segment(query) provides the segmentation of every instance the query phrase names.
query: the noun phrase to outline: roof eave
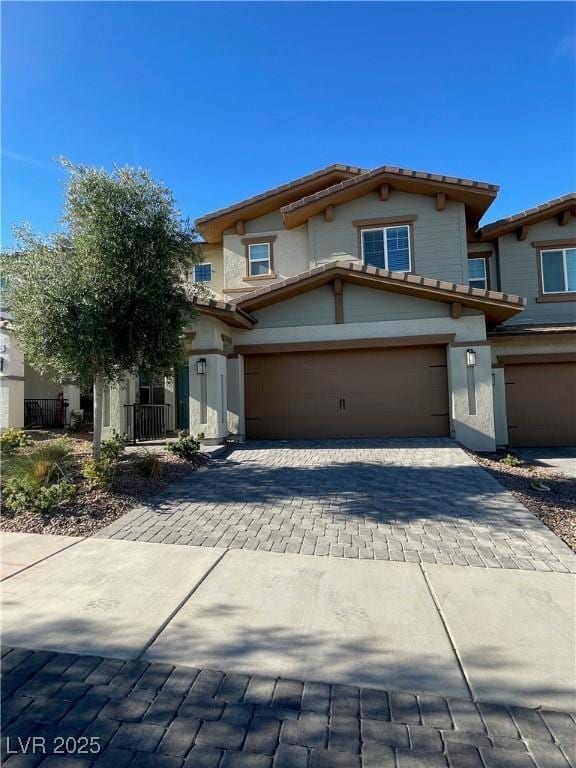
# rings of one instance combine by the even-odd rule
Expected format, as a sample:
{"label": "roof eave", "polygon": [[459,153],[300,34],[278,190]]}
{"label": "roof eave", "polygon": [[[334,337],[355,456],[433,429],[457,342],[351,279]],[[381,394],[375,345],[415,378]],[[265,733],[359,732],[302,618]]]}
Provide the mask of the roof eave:
{"label": "roof eave", "polygon": [[525,226],[531,226],[541,222],[570,210],[572,216],[576,216],[576,193],[560,199],[544,203],[536,209],[530,209],[526,211],[485,225],[477,230],[477,242],[487,242],[520,229]]}
{"label": "roof eave", "polygon": [[447,195],[448,199],[464,203],[473,222],[477,223],[494,200],[498,192],[498,186],[461,180],[445,180],[432,174],[428,174],[429,178],[424,178],[424,174],[412,176],[409,172],[401,173],[386,170],[375,173],[371,172],[358,176],[348,182],[335,185],[294,203],[283,207],[281,212],[287,229],[301,225],[311,217],[320,213],[329,205],[340,205],[375,190],[383,184],[389,184],[392,191],[396,190],[434,195],[442,193]]}
{"label": "roof eave", "polygon": [[213,317],[221,320],[229,326],[246,330],[252,329],[256,325],[256,320],[245,310],[235,305],[228,303],[211,300],[207,301],[196,300],[193,303],[195,309],[201,314]]}
{"label": "roof eave", "polygon": [[396,273],[352,263],[335,262],[260,289],[236,301],[235,306],[249,312],[312,290],[331,282],[338,276],[348,282],[360,283],[367,286],[447,303],[456,303],[483,311],[489,326],[493,327],[516,315],[524,309],[526,300],[518,296],[477,289],[462,285],[449,283],[408,273]]}
{"label": "roof eave", "polygon": [[234,226],[237,221],[246,221],[266,214],[278,209],[292,201],[343,180],[348,180],[365,171],[365,169],[341,164],[334,164],[292,181],[196,219],[195,225],[207,242],[212,243],[219,242],[222,238],[223,232]]}

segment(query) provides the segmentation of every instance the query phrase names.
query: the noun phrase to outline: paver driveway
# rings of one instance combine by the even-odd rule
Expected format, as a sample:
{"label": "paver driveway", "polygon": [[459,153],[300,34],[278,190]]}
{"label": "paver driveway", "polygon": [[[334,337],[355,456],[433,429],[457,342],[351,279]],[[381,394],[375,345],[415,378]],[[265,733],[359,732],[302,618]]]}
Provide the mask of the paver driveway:
{"label": "paver driveway", "polygon": [[153,504],[135,509],[99,532],[98,536],[152,542],[331,556],[563,572],[576,572],[576,557],[569,548],[450,439],[388,439],[370,440],[256,442],[240,445],[225,459],[216,461],[157,497]]}

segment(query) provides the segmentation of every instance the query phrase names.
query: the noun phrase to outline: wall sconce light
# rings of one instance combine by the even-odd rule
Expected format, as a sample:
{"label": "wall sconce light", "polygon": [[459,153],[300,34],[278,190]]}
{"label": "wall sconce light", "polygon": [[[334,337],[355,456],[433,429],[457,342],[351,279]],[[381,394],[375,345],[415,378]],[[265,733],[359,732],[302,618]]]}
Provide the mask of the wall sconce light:
{"label": "wall sconce light", "polygon": [[472,349],[467,349],[466,352],[466,361],[467,367],[475,367],[476,363],[476,352]]}
{"label": "wall sconce light", "polygon": [[197,360],[196,364],[197,374],[200,375],[205,375],[206,373],[206,359],[202,358]]}

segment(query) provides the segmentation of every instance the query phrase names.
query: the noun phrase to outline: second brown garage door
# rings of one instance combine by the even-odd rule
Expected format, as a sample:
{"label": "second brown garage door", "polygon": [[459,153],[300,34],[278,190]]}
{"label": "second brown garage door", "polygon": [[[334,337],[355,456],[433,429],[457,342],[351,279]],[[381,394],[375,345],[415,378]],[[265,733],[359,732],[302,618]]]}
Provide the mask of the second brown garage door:
{"label": "second brown garage door", "polygon": [[515,364],[505,366],[506,397],[509,443],[513,446],[561,446],[576,445],[576,363],[570,362]]}
{"label": "second brown garage door", "polygon": [[245,357],[246,410],[246,432],[249,439],[266,439],[411,436],[445,436],[449,434],[448,395],[445,347],[411,347],[398,349],[369,349],[262,355]]}

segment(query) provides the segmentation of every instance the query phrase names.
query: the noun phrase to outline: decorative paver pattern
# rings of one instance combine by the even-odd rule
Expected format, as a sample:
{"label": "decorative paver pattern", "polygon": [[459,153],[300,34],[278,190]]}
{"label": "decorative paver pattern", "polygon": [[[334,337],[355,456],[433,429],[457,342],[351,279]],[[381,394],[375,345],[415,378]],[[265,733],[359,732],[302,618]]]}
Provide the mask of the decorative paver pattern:
{"label": "decorative paver pattern", "polygon": [[[576,738],[576,719],[569,713],[508,707],[429,695],[416,695],[349,686],[267,678],[188,667],[5,647],[2,652],[2,765],[80,766],[155,766],[169,768],[248,766],[267,768],[305,768],[338,766],[364,768],[441,766],[445,768],[507,766],[522,768],[567,768]],[[27,737],[45,738],[36,755],[23,756]],[[98,752],[79,754],[80,737],[97,739]],[[63,743],[72,754],[56,756],[55,749]]]}
{"label": "decorative paver pattern", "polygon": [[[15,648],[3,649],[2,679],[3,765],[56,766],[73,768],[139,766],[162,768],[240,767],[265,768],[414,768],[421,766],[452,768],[477,767],[568,768],[572,747],[576,739],[576,718],[567,712],[534,710],[446,698],[429,694],[416,695],[347,686],[258,677],[212,670]],[[43,737],[46,754],[22,755],[27,737]],[[84,741],[80,737],[97,739],[98,753],[79,754],[76,750]],[[54,754],[56,746],[63,744],[72,754]]]}
{"label": "decorative paver pattern", "polygon": [[576,573],[576,555],[540,521],[452,441],[447,439],[264,442],[245,443],[235,448],[227,459],[218,460],[158,496],[152,504],[134,509],[99,532],[99,536],[151,542],[296,553],[314,555]]}

